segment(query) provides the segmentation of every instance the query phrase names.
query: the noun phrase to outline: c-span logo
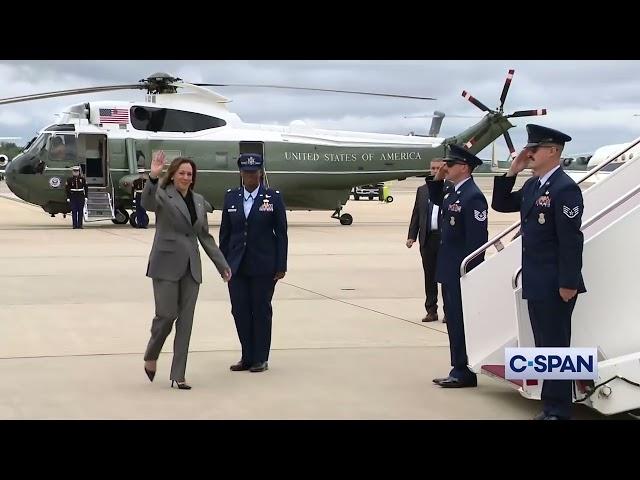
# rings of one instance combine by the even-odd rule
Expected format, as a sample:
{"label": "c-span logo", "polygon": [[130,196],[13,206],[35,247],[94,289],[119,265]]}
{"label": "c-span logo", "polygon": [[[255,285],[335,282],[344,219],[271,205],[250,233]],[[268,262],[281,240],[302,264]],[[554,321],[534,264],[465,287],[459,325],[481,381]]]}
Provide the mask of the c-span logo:
{"label": "c-span logo", "polygon": [[556,380],[597,380],[597,348],[570,348],[550,347],[548,348],[505,348],[505,378],[511,380],[521,379]]}

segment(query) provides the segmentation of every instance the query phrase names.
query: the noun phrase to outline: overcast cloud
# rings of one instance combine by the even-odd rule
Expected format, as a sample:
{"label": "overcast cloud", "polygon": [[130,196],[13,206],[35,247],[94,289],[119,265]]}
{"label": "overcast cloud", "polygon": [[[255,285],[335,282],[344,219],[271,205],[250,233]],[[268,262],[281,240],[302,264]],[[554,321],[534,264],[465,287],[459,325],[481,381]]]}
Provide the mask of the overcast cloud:
{"label": "overcast cloud", "polygon": [[[585,153],[605,144],[627,142],[640,135],[640,103],[640,61],[316,61],[133,61],[0,61],[1,98],[65,89],[135,82],[157,71],[165,71],[190,82],[276,84],[437,97],[437,101],[426,101],[369,97],[357,95],[220,87],[215,90],[234,100],[227,106],[246,122],[288,125],[292,120],[303,120],[314,127],[372,132],[406,134],[410,131],[425,134],[432,119],[404,119],[409,115],[431,114],[436,109],[451,115],[482,115],[481,111],[461,97],[464,88],[489,107],[496,108],[508,68],[515,68],[516,72],[505,105],[505,112],[525,109],[548,108],[547,116],[511,119],[515,127],[510,132],[517,149],[526,141],[525,123],[540,123],[566,132],[575,139],[566,147],[566,153]],[[26,142],[41,128],[55,121],[54,115],[69,104],[92,100],[144,98],[141,91],[130,91],[67,97],[0,106],[0,136],[20,136]],[[440,134],[447,137],[458,133],[478,120],[446,118]],[[498,139],[496,149],[500,159],[505,159],[508,154],[504,140]],[[481,155],[485,158],[491,154],[487,148]]]}

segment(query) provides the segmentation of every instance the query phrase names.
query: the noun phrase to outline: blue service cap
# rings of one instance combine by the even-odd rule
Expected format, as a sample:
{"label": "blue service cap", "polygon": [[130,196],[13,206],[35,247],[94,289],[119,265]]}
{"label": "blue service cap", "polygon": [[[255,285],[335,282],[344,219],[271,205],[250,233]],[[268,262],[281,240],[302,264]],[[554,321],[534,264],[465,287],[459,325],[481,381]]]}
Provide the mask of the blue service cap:
{"label": "blue service cap", "polygon": [[525,146],[525,148],[537,146],[543,144],[554,144],[563,145],[573,139],[569,136],[557,130],[546,127],[533,124],[527,124],[526,127],[528,135],[528,142]]}
{"label": "blue service cap", "polygon": [[254,153],[246,153],[240,155],[238,159],[238,166],[240,170],[253,171],[261,169],[263,165],[262,155]]}
{"label": "blue service cap", "polygon": [[472,153],[465,148],[455,144],[449,146],[448,152],[444,160],[446,161],[453,160],[462,162],[468,165],[472,168],[482,165],[482,161]]}

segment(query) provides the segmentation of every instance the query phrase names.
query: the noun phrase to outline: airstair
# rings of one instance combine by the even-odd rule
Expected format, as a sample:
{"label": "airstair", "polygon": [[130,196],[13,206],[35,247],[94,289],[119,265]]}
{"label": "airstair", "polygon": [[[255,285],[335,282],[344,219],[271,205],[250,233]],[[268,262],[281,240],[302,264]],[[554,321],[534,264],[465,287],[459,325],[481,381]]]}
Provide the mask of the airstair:
{"label": "airstair", "polygon": [[[637,275],[640,270],[640,257],[634,249],[640,239],[640,161],[627,161],[624,165],[583,191],[584,207],[582,222],[584,241],[582,272],[587,292],[579,295],[572,317],[572,347],[598,347],[598,379],[590,382],[574,381],[574,402],[581,402],[606,415],[632,411],[640,408],[640,321],[637,313],[640,309]],[[542,380],[505,380],[504,351],[505,347],[535,347],[526,301],[522,299],[521,282],[521,237],[513,238],[519,227],[519,221],[488,242],[463,260],[461,267],[461,284],[467,353],[471,370],[506,381],[526,398],[540,399]],[[640,143],[640,137],[606,162],[586,173],[579,183],[586,181],[620,155]],[[469,261],[494,246],[497,252],[471,271],[465,272]]]}
{"label": "airstair", "polygon": [[104,220],[110,220],[114,218],[113,200],[112,193],[108,187],[98,187],[88,186],[88,194],[84,211],[84,220],[88,222]]}

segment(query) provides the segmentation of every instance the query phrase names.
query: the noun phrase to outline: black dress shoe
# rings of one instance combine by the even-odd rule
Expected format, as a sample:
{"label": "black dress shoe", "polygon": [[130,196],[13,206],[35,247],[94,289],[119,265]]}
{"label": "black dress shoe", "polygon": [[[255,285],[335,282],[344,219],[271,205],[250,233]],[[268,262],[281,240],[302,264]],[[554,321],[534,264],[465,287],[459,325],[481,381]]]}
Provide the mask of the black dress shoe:
{"label": "black dress shoe", "polygon": [[245,371],[250,369],[250,366],[246,364],[245,364],[241,361],[231,366],[230,365],[230,370],[233,371]]}
{"label": "black dress shoe", "polygon": [[429,313],[422,319],[422,322],[431,322],[436,321],[438,320],[438,316],[437,314]]}
{"label": "black dress shoe", "polygon": [[442,382],[450,379],[454,377],[447,376],[449,377],[445,377],[435,378],[431,381],[436,384],[440,384]]}
{"label": "black dress shoe", "polygon": [[444,388],[458,388],[477,387],[477,379],[469,380],[463,380],[453,377],[449,377],[449,378],[438,383],[438,385]]}
{"label": "black dress shoe", "polygon": [[267,370],[268,370],[268,362],[264,362],[256,363],[249,368],[250,372],[263,372]]}

